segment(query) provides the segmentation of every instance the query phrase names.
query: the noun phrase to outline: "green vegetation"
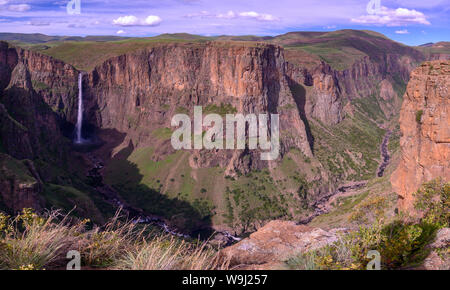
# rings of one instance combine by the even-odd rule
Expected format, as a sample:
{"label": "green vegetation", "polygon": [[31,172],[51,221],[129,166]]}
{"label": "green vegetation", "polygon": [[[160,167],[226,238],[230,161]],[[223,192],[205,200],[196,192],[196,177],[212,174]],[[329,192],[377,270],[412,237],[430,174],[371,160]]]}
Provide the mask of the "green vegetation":
{"label": "green vegetation", "polygon": [[[139,38],[130,38],[110,36],[63,37],[34,34],[10,34],[0,33],[0,38],[25,48],[39,51],[62,60],[73,65],[78,69],[89,71],[107,59],[112,57],[158,45],[169,43],[183,43],[191,45],[197,45],[209,41],[214,41],[217,45],[228,46],[232,45],[257,46],[263,43],[271,43],[284,46],[288,50],[295,52],[291,56],[297,55],[292,59],[288,59],[294,63],[305,63],[325,61],[338,71],[350,68],[355,62],[369,56],[373,61],[383,61],[383,47],[389,47],[389,53],[396,53],[402,55],[414,53],[414,49],[391,41],[383,35],[373,31],[353,30],[340,30],[331,32],[293,32],[273,37],[262,37],[249,35],[245,36],[229,36],[207,37],[183,33],[171,34],[163,34],[155,37]],[[435,53],[447,53],[449,49],[446,43],[431,47],[418,47],[417,49],[428,55]],[[302,55],[298,55],[295,51],[300,51]]]}
{"label": "green vegetation", "polygon": [[370,95],[372,96],[355,99],[353,101],[354,104],[363,112],[371,119],[375,121],[381,121],[386,120],[386,116],[381,108],[381,106],[380,102],[382,102],[382,98],[378,98],[376,94],[375,94]]}
{"label": "green vegetation", "polygon": [[310,125],[315,140],[314,149],[314,154],[325,167],[335,176],[342,177],[349,173],[347,180],[366,180],[374,176],[380,160],[379,147],[385,134],[385,130],[379,128],[364,115],[356,111],[353,116],[347,116],[347,118],[337,125],[329,128],[323,125],[319,122],[311,122]]}
{"label": "green vegetation", "polygon": [[417,124],[421,124],[421,122],[423,114],[423,110],[420,110],[416,112],[416,119],[415,117]]}
{"label": "green vegetation", "polygon": [[355,62],[363,58],[365,54],[355,48],[349,47],[343,45],[344,43],[340,41],[329,43],[323,43],[311,45],[303,45],[287,46],[288,49],[300,49],[306,52],[314,55],[318,55],[320,59],[329,64],[333,69],[338,70],[342,70],[346,69],[351,66]]}
{"label": "green vegetation", "polygon": [[[274,37],[270,42],[281,44],[288,50],[299,50],[311,55],[310,59],[314,59],[314,56],[318,56],[320,60],[328,63],[334,70],[343,70],[348,69],[357,61],[365,57],[369,57],[372,61],[383,61],[383,54],[387,52],[382,50],[384,46],[389,45],[389,53],[397,53],[401,55],[415,52],[410,48],[397,43],[393,43],[383,35],[372,31],[348,30],[340,30],[332,32],[294,32]],[[289,58],[294,63],[304,63],[305,54],[300,58],[295,59]]]}
{"label": "green vegetation", "polygon": [[51,56],[73,65],[79,70],[90,71],[103,62],[110,58],[128,53],[137,51],[141,49],[149,48],[170,43],[190,43],[192,40],[177,39],[173,38],[169,39],[163,38],[132,38],[115,41],[102,42],[90,41],[84,41],[80,42],[68,41],[53,43],[50,47],[40,50],[40,46],[35,48],[40,51],[40,52]]}
{"label": "green vegetation", "polygon": [[51,88],[46,84],[42,82],[36,81],[33,80],[32,83],[34,89],[37,90],[47,90]]}
{"label": "green vegetation", "polygon": [[288,219],[292,218],[291,214],[289,210],[294,209],[300,210],[302,205],[292,193],[288,194],[280,192],[279,188],[267,171],[253,171],[253,172],[239,177],[235,182],[232,180],[230,186],[226,188],[224,197],[226,210],[223,216],[225,222],[231,227],[240,229],[243,233],[254,230],[266,221],[283,218]]}
{"label": "green vegetation", "polygon": [[224,116],[227,114],[235,114],[237,113],[237,109],[230,104],[225,104],[221,103],[220,106],[218,106],[214,104],[208,104],[204,109],[203,113],[206,114],[218,114],[222,116]]}
{"label": "green vegetation", "polygon": [[180,107],[180,106],[176,108],[175,111],[176,114],[188,114],[190,113],[189,109],[188,109],[184,107]]}
{"label": "green vegetation", "polygon": [[37,182],[36,180],[29,171],[26,165],[27,160],[20,161],[6,154],[0,153],[0,180],[15,180],[20,183],[31,184]]}
{"label": "green vegetation", "polygon": [[400,140],[401,136],[400,125],[398,124],[393,130],[391,136],[389,140],[388,149],[388,150],[390,153],[391,156],[400,150]]}
{"label": "green vegetation", "polygon": [[90,220],[78,220],[63,216],[58,212],[51,212],[44,216],[39,216],[29,209],[24,209],[22,213],[16,217],[10,217],[0,213],[0,269],[34,270],[59,269],[66,267],[67,261],[66,255],[69,251],[76,250],[81,253],[82,267],[94,267],[104,269],[172,270],[170,269],[187,270],[226,269],[226,263],[219,264],[215,249],[204,243],[192,242],[182,240],[152,231],[147,228],[122,219],[116,214],[103,228],[89,226]]}
{"label": "green vegetation", "polygon": [[62,211],[67,212],[72,211],[71,214],[78,217],[83,218],[90,218],[95,221],[100,222],[104,222],[103,217],[101,211],[97,208],[96,204],[89,195],[76,189],[72,187],[52,184],[46,184],[44,190],[43,195],[46,201],[48,209],[53,207],[64,210]]}
{"label": "green vegetation", "polygon": [[439,178],[424,184],[414,195],[415,201],[415,208],[423,213],[423,221],[431,224],[435,224],[441,227],[450,227],[450,183],[444,183],[441,178]]}
{"label": "green vegetation", "polygon": [[438,42],[438,43],[427,45],[429,46],[419,46],[414,48],[425,54],[425,55],[427,59],[431,59],[433,55],[438,55],[442,54],[445,55],[449,55],[450,53],[450,42]]}
{"label": "green vegetation", "polygon": [[367,264],[372,258],[367,256],[368,251],[377,250],[381,256],[382,269],[396,269],[411,266],[417,266],[426,258],[429,252],[425,247],[433,241],[436,232],[438,228],[436,226],[424,223],[412,224],[405,224],[398,221],[387,225],[383,225],[377,224],[371,227],[361,227],[358,231],[344,237],[340,240],[331,245],[319,249],[290,259],[287,263],[291,269],[337,270],[343,270],[347,269],[360,270],[366,269]]}
{"label": "green vegetation", "polygon": [[112,186],[129,204],[150,213],[164,217],[170,220],[180,228],[190,231],[204,224],[208,225],[215,212],[215,207],[209,197],[200,191],[190,173],[191,169],[188,160],[189,152],[178,151],[158,161],[152,160],[154,149],[150,147],[138,148],[125,157],[120,156],[110,161],[105,171],[105,183]]}
{"label": "green vegetation", "polygon": [[170,139],[173,132],[172,133],[172,129],[168,128],[159,128],[153,131],[153,136],[161,140],[168,140]]}
{"label": "green vegetation", "polygon": [[377,220],[372,226],[359,228],[359,230],[343,237],[338,241],[325,247],[291,258],[286,262],[289,267],[295,269],[365,269],[371,259],[365,255],[371,250],[377,250],[382,258],[381,263],[383,269],[396,269],[421,265],[422,261],[428,256],[430,249],[426,247],[434,240],[437,230],[448,226],[450,221],[450,183],[443,183],[439,178],[423,185],[415,194],[415,208],[423,212],[423,218],[415,221],[405,221],[397,219],[387,224],[383,223],[383,217],[382,208],[385,201],[380,198],[376,198],[360,205],[356,212],[359,218],[373,210]]}

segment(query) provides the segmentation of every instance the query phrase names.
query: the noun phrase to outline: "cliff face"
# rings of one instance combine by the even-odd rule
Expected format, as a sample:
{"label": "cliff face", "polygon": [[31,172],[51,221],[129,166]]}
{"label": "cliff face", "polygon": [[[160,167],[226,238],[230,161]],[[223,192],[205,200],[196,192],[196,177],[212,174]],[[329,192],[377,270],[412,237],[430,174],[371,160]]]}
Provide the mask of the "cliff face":
{"label": "cliff face", "polygon": [[[285,78],[284,58],[281,47],[270,45],[254,45],[213,42],[204,44],[179,44],[161,45],[110,59],[89,73],[86,88],[86,115],[90,122],[101,128],[109,128],[128,133],[126,143],[131,140],[135,147],[153,143],[151,132],[160,127],[170,128],[171,117],[178,113],[185,113],[192,115],[194,106],[203,106],[205,112],[222,107],[221,113],[279,113],[282,139],[282,152],[292,147],[300,149],[307,157],[312,155],[307,138],[304,124],[301,119],[297,106]],[[195,152],[193,166],[200,167],[216,166],[218,162],[222,167],[228,167],[231,173],[235,168],[245,173],[252,168],[263,168],[258,158],[250,158],[253,162],[244,161],[244,156],[252,153],[245,153],[238,150],[231,154],[219,152],[211,160],[211,155],[204,152]]]}
{"label": "cliff face", "polygon": [[[323,142],[328,140],[327,129],[320,135],[322,159],[312,153],[314,140],[307,121],[318,120],[328,128],[336,128],[340,122],[343,137],[349,135],[346,130],[353,120],[345,120],[344,104],[351,112],[352,100],[366,98],[381,100],[380,107],[388,119],[394,114],[398,97],[396,85],[408,78],[409,71],[421,57],[413,54],[402,57],[397,54],[383,54],[382,58],[366,57],[357,61],[348,69],[340,71],[323,62],[315,66],[302,67],[286,61],[282,47],[270,44],[209,42],[205,43],[181,43],[159,44],[109,59],[84,76],[84,121],[102,131],[117,131],[119,138],[104,139],[108,148],[115,147],[113,154],[128,146],[132,159],[135,166],[146,158],[155,163],[141,165],[136,175],[142,174],[144,180],[159,192],[180,193],[193,199],[199,198],[198,192],[207,193],[215,204],[222,204],[227,189],[252,193],[248,188],[231,188],[239,182],[223,181],[227,175],[236,176],[257,169],[268,169],[270,177],[262,179],[266,184],[257,189],[256,199],[261,198],[263,212],[271,204],[286,202],[282,215],[299,213],[294,209],[302,203],[314,202],[317,197],[328,192],[352,174],[357,175],[354,168],[332,176],[325,166],[330,163],[328,154],[335,148],[344,151],[336,144]],[[76,122],[77,108],[77,81],[78,71],[69,65],[38,53],[11,47],[2,42],[0,48],[0,87],[2,94],[0,108],[2,149],[16,159],[24,159],[67,160],[69,140],[63,137],[62,131],[70,132]],[[227,113],[278,113],[280,117],[281,157],[275,162],[261,161],[259,150],[191,150],[187,155],[179,155],[170,168],[146,170],[158,162],[169,162],[176,154],[170,143],[171,117],[178,113],[185,113],[192,116],[193,106],[203,106],[204,114],[217,113],[223,115]],[[350,155],[359,160],[364,155],[352,146]],[[270,201],[260,193],[266,189],[277,197]],[[216,170],[215,176],[205,176],[200,169]],[[289,200],[279,201],[275,199],[285,193]],[[337,156],[339,170],[345,158]],[[122,167],[117,169],[119,175],[128,175]],[[146,155],[132,156],[143,148]],[[378,146],[373,141],[375,154],[378,159]],[[236,202],[234,212],[241,210]],[[253,206],[255,197],[248,197]],[[367,126],[376,126],[369,120]],[[226,170],[218,173],[218,167]]]}
{"label": "cliff face", "polygon": [[42,183],[32,162],[28,160],[20,161],[17,160],[8,155],[0,153],[0,208],[3,206],[9,211],[16,213],[24,208],[33,208],[38,210],[42,208],[43,204],[42,198],[40,194],[42,191]]}
{"label": "cliff face", "polygon": [[[39,209],[42,205],[42,199],[40,195],[43,189],[39,171],[31,160],[40,159],[47,163],[52,163],[62,165],[67,158],[69,147],[68,140],[62,135],[65,113],[70,111],[71,94],[67,93],[63,88],[73,86],[76,79],[76,70],[70,66],[46,56],[12,47],[6,43],[0,41],[0,151],[7,153],[0,156],[1,167],[0,187],[3,203],[10,210],[17,211],[25,207],[31,207]],[[22,165],[21,159],[30,159]]]}
{"label": "cliff face", "polygon": [[335,125],[342,121],[345,115],[343,111],[345,104],[354,99],[363,98],[367,99],[375,95],[375,99],[381,98],[386,102],[379,102],[386,119],[390,119],[397,111],[400,105],[398,96],[393,87],[400,84],[398,82],[407,82],[409,78],[410,73],[417,63],[423,60],[423,56],[418,51],[410,50],[405,55],[393,54],[387,54],[371,58],[368,56],[356,61],[350,68],[343,70],[335,70],[329,65],[323,62],[316,66],[308,68],[296,65],[296,60],[294,59],[287,64],[287,74],[294,84],[298,84],[305,85],[307,89],[305,93],[304,107],[307,118],[314,118],[326,125]]}
{"label": "cliff face", "polygon": [[421,184],[437,177],[441,177],[446,181],[450,180],[450,110],[450,61],[431,61],[423,64],[411,73],[411,79],[408,85],[400,115],[400,126],[403,135],[400,142],[401,148],[401,163],[392,176],[391,181],[400,197],[399,204],[400,209],[405,211],[413,209],[413,194]]}
{"label": "cliff face", "polygon": [[[308,118],[315,118],[325,124],[332,125],[339,123],[342,119],[342,100],[340,88],[335,74],[331,67],[327,64],[323,62],[315,68],[308,68],[299,67],[290,63],[287,64],[287,74],[290,81],[290,86],[293,93],[304,112]],[[298,85],[303,85],[312,89],[304,90]]]}
{"label": "cliff face", "polygon": [[65,148],[61,128],[64,122],[65,112],[71,112],[70,105],[73,101],[74,93],[70,94],[61,88],[66,87],[73,87],[76,83],[76,70],[70,66],[46,56],[17,48],[10,47],[6,42],[0,42],[0,82],[1,104],[0,115],[6,121],[2,123],[2,129],[0,133],[2,144],[6,152],[16,158],[21,159],[27,158],[34,159],[51,151],[55,153],[52,159],[63,160],[63,152]]}

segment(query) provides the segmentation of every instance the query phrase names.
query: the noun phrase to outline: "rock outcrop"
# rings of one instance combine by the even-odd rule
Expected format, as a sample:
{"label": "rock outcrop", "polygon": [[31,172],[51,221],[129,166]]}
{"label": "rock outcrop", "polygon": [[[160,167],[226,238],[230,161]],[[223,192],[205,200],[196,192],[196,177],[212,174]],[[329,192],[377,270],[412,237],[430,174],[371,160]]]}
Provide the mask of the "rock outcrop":
{"label": "rock outcrop", "polygon": [[399,196],[399,208],[404,211],[412,210],[414,201],[413,194],[423,183],[439,177],[446,181],[450,180],[450,83],[450,61],[431,61],[423,64],[412,72],[410,81],[405,94],[400,116],[400,127],[403,135],[400,142],[401,150],[401,162],[391,178],[391,182]]}
{"label": "rock outcrop", "polygon": [[[368,56],[354,62],[349,68],[342,70],[336,70],[323,61],[314,66],[305,67],[301,60],[295,58],[291,52],[287,65],[287,73],[292,91],[298,102],[302,103],[307,118],[314,118],[326,125],[337,125],[344,117],[344,105],[356,98],[373,98],[377,99],[379,95],[384,102],[378,102],[386,118],[389,119],[398,112],[401,103],[398,93],[394,91],[394,86],[401,86],[402,82],[406,83],[409,79],[409,75],[416,65],[425,59],[419,52],[412,49],[406,49],[401,53],[388,53],[384,54],[380,52],[376,55]],[[302,85],[301,88],[295,85]]]}
{"label": "rock outcrop", "polygon": [[334,229],[330,231],[325,231],[319,228],[313,228],[302,225],[297,225],[293,222],[283,221],[272,221],[245,239],[234,245],[226,248],[221,251],[222,258],[230,263],[230,267],[240,269],[275,269],[280,267],[284,261],[294,256],[316,249],[320,248],[335,242],[339,239],[339,235],[345,232],[345,229]]}
{"label": "rock outcrop", "polygon": [[36,171],[32,162],[28,160],[22,161],[17,160],[8,155],[0,153],[0,209],[2,204],[9,212],[16,213],[24,208],[33,208],[39,210],[43,207],[43,200],[40,195],[42,191],[42,183]]}
{"label": "rock outcrop", "polygon": [[419,268],[426,270],[450,270],[450,228],[444,228],[439,230],[433,243],[427,247],[432,251],[429,255],[425,260],[423,266]]}
{"label": "rock outcrop", "polygon": [[42,208],[43,200],[41,195],[43,186],[39,172],[41,168],[36,168],[31,160],[39,159],[45,163],[62,166],[67,158],[70,144],[63,134],[63,128],[69,119],[67,113],[73,111],[70,104],[74,102],[75,92],[73,88],[76,84],[76,70],[69,65],[65,64],[50,57],[11,46],[4,42],[0,42],[0,151],[8,154],[0,154],[1,171],[0,178],[0,190],[3,205],[12,212],[16,212],[25,207],[38,209]]}
{"label": "rock outcrop", "polygon": [[[86,116],[90,122],[100,128],[109,128],[128,133],[124,142],[128,144],[130,139],[135,147],[151,144],[153,138],[151,132],[158,128],[170,128],[171,117],[178,113],[183,112],[192,115],[194,106],[203,106],[204,110],[211,108],[222,108],[223,113],[259,114],[264,113],[280,114],[281,144],[282,153],[292,148],[298,148],[307,156],[312,156],[303,122],[285,77],[283,49],[276,45],[209,42],[194,44],[174,44],[160,45],[110,59],[94,69],[87,77],[86,92]],[[196,161],[193,165],[199,167],[219,166],[227,168],[230,175],[236,170],[245,173],[252,169],[270,167],[253,156],[257,152],[245,152],[237,149],[231,155],[225,152],[216,152],[216,159],[206,152],[195,152]]]}
{"label": "rock outcrop", "polygon": [[0,140],[5,151],[16,159],[33,159],[39,156],[45,156],[52,160],[64,160],[64,152],[67,148],[62,132],[63,125],[71,119],[67,118],[66,112],[73,112],[69,104],[74,102],[75,91],[65,91],[61,88],[76,86],[76,70],[69,65],[40,54],[10,46],[4,42],[0,42],[0,87],[1,99],[0,118],[4,119],[0,133]]}

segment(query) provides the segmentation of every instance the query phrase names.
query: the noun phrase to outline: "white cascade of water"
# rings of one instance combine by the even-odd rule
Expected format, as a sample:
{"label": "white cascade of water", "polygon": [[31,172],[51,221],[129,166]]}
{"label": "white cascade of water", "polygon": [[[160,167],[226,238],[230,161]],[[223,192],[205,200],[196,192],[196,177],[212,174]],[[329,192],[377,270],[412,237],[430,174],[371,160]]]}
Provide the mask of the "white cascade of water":
{"label": "white cascade of water", "polygon": [[78,111],[76,129],[76,138],[75,143],[79,144],[83,143],[82,133],[83,113],[83,98],[82,83],[82,79],[83,75],[84,74],[80,73],[78,79],[78,86],[79,90],[78,99]]}

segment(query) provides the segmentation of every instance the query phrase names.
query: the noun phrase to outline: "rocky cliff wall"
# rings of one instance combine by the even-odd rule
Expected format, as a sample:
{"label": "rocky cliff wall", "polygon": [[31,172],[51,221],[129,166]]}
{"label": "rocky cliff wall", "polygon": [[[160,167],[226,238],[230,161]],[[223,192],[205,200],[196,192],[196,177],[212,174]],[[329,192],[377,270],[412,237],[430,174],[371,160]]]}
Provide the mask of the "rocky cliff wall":
{"label": "rocky cliff wall", "polygon": [[354,62],[347,70],[335,70],[328,64],[322,61],[319,65],[306,67],[296,65],[295,59],[287,64],[287,74],[292,83],[304,85],[306,89],[304,100],[304,108],[307,118],[314,118],[326,125],[337,125],[344,117],[344,105],[353,99],[360,98],[380,97],[387,102],[380,103],[387,120],[396,114],[400,105],[398,95],[393,88],[408,82],[410,73],[417,64],[424,60],[424,56],[417,51],[410,49],[403,54],[380,53],[375,56],[367,56]]}
{"label": "rocky cliff wall", "polygon": [[[0,187],[3,203],[10,210],[16,212],[25,207],[41,208],[43,200],[40,195],[43,189],[39,169],[35,167],[32,160],[38,159],[45,163],[62,166],[67,159],[71,141],[64,137],[62,129],[66,120],[66,112],[71,112],[70,103],[74,101],[74,88],[77,71],[69,65],[40,54],[13,47],[4,42],[0,42],[0,152],[8,153],[0,156],[1,161]],[[63,89],[70,87],[70,91]]]}
{"label": "rocky cliff wall", "polygon": [[419,187],[423,183],[441,176],[446,181],[450,181],[450,71],[450,61],[431,61],[423,64],[411,73],[411,78],[406,91],[400,115],[400,126],[402,135],[400,143],[401,149],[401,163],[390,179],[399,196],[399,208],[404,211],[412,210],[414,201],[413,194]]}
{"label": "rocky cliff wall", "polygon": [[[62,160],[66,148],[61,128],[64,120],[57,107],[52,106],[55,100],[65,98],[68,103],[73,101],[73,95],[66,94],[59,89],[63,86],[73,86],[72,79],[75,80],[76,70],[71,67],[49,57],[9,46],[6,42],[0,42],[0,88],[2,108],[0,113],[5,121],[0,132],[1,139],[4,150],[15,158],[22,159],[33,159],[44,156],[52,160]],[[70,111],[67,105],[60,104],[61,111]]]}
{"label": "rocky cliff wall", "polygon": [[[224,113],[279,113],[282,139],[282,150],[286,151],[292,147],[300,149],[306,156],[312,156],[305,130],[305,126],[300,117],[299,110],[289,88],[285,75],[283,49],[273,45],[259,44],[255,45],[212,42],[203,44],[177,44],[161,45],[110,59],[90,72],[87,78],[86,90],[87,110],[86,114],[90,122],[101,128],[111,128],[128,133],[128,137],[136,147],[151,142],[151,132],[160,127],[170,128],[170,122],[173,115],[182,112],[192,114],[194,106],[203,106],[204,110],[210,108],[225,108]],[[245,172],[252,168],[260,168],[268,165],[258,164],[258,158],[253,158],[253,162],[243,162],[243,156],[249,154],[237,151],[230,156],[220,156],[220,166]],[[196,166],[211,166],[211,156],[198,154]]]}

